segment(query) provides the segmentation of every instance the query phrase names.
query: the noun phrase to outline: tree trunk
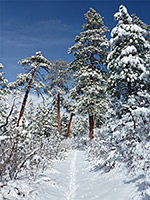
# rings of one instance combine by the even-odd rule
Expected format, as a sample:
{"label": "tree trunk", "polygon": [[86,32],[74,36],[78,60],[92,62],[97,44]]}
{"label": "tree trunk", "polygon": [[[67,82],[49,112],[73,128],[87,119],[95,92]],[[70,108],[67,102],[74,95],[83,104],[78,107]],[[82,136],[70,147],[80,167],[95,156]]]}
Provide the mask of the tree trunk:
{"label": "tree trunk", "polygon": [[60,77],[58,72],[58,88],[57,101],[57,121],[58,131],[60,135]]}
{"label": "tree trunk", "polygon": [[96,112],[94,116],[93,128],[94,130],[96,123]]}
{"label": "tree trunk", "polygon": [[[89,132],[90,142],[93,138],[93,134],[94,122],[93,115],[90,115],[89,113]],[[91,64],[91,68],[93,71],[94,67],[94,56],[92,52],[91,54],[90,60]],[[94,79],[92,75],[90,75],[90,79],[93,80]]]}
{"label": "tree trunk", "polygon": [[32,76],[29,82],[27,90],[25,94],[24,98],[20,112],[19,118],[18,119],[17,126],[18,128],[21,119],[23,115],[24,111],[28,96],[30,90],[34,75],[36,71],[36,69],[35,67],[32,73]]}
{"label": "tree trunk", "polygon": [[90,113],[89,115],[89,132],[90,142],[93,138],[93,121],[94,123],[93,119],[93,115],[90,116]]}
{"label": "tree trunk", "polygon": [[66,138],[69,138],[70,130],[72,119],[74,115],[74,113],[72,111],[70,118],[68,126],[67,134]]}
{"label": "tree trunk", "polygon": [[60,135],[60,93],[58,93],[57,100],[57,113],[58,127],[58,131]]}

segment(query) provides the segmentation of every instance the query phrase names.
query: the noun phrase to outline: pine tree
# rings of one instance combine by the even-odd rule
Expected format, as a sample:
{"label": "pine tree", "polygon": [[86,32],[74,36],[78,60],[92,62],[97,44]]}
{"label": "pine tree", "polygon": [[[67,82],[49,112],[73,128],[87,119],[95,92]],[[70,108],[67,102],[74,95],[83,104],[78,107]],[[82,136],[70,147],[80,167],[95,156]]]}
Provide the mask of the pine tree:
{"label": "pine tree", "polygon": [[15,88],[26,83],[28,84],[23,88],[26,90],[25,95],[23,100],[22,105],[20,112],[19,118],[18,119],[17,126],[19,126],[20,121],[23,115],[26,104],[31,87],[32,88],[41,94],[41,89],[45,86],[43,82],[44,78],[44,76],[41,71],[41,69],[45,69],[43,70],[47,72],[49,71],[51,67],[51,63],[45,58],[42,56],[41,52],[37,52],[35,56],[32,56],[21,61],[19,61],[20,64],[25,67],[25,66],[30,68],[25,69],[28,71],[25,74],[21,74],[18,78],[16,82],[17,83],[10,83],[10,88]]}
{"label": "pine tree", "polygon": [[113,97],[117,97],[118,100],[123,99],[125,102],[128,98],[128,97],[135,94],[142,89],[143,90],[147,88],[147,84],[144,80],[145,75],[148,74],[147,67],[147,58],[146,56],[150,48],[150,44],[148,38],[149,33],[145,25],[138,21],[135,17],[133,18],[129,15],[126,8],[122,4],[117,12],[114,16],[118,23],[116,27],[111,31],[111,37],[112,37],[110,41],[111,45],[111,49],[108,58],[108,63],[109,61],[108,67],[110,75],[108,82],[108,89]]}
{"label": "pine tree", "polygon": [[80,115],[76,115],[78,116],[75,116],[72,122],[71,133],[72,136],[77,137],[79,138],[84,136],[86,135],[88,130],[86,129],[88,129],[88,125],[87,120],[86,118]]}
{"label": "pine tree", "polygon": [[[146,63],[145,61],[146,64],[145,64],[147,71],[145,71],[142,75],[143,80],[145,83],[145,88],[149,93],[150,91],[150,47],[148,51],[147,49],[145,52]],[[133,23],[138,25],[139,26],[143,29],[147,31],[147,37],[145,39],[147,44],[148,42],[150,45],[150,25],[148,25],[141,20],[134,14],[132,14],[132,19]]]}
{"label": "pine tree", "polygon": [[28,102],[32,105],[30,105],[30,109],[28,109],[28,113],[26,113],[27,122],[27,131],[30,132],[34,133],[34,135],[42,136],[43,135],[48,136],[48,137],[57,132],[57,125],[56,116],[55,112],[48,107],[50,106],[46,104],[40,105],[37,106],[39,107],[33,109],[32,102]]}
{"label": "pine tree", "polygon": [[67,62],[62,60],[58,60],[54,62],[52,62],[52,71],[48,74],[47,78],[48,82],[47,87],[48,89],[52,94],[54,100],[57,105],[57,118],[58,126],[58,130],[59,134],[61,130],[60,123],[60,113],[61,105],[64,106],[65,98],[66,93],[69,91],[69,87],[68,83],[71,79],[71,75],[69,71],[68,70],[69,66]]}
{"label": "pine tree", "polygon": [[68,128],[69,114],[68,112],[62,112],[60,124],[61,130],[61,136],[62,134],[65,138],[66,136],[67,130]]}
{"label": "pine tree", "polygon": [[82,25],[83,30],[80,34],[80,36],[76,36],[75,41],[76,44],[69,49],[69,53],[74,53],[75,59],[71,65],[70,69],[74,71],[74,76],[76,84],[74,88],[71,90],[70,95],[75,101],[74,106],[78,112],[89,115],[89,131],[90,139],[94,138],[93,137],[94,119],[94,114],[99,112],[104,113],[106,109],[106,99],[105,86],[106,82],[105,71],[102,66],[106,65],[106,59],[109,46],[109,43],[105,35],[108,31],[108,28],[104,25],[103,20],[100,14],[95,11],[94,9],[90,8],[88,12],[85,14],[86,24]]}
{"label": "pine tree", "polygon": [[0,62],[0,100],[5,100],[6,98],[6,96],[8,93],[9,92],[7,88],[7,81],[8,83],[7,79],[5,79],[3,75],[6,74],[2,71],[4,67]]}
{"label": "pine tree", "polygon": [[2,122],[2,124],[6,123],[4,122],[8,116],[7,115],[7,111],[9,107],[9,106],[5,101],[7,100],[8,96],[8,95],[10,92],[10,90],[8,88],[7,81],[8,83],[7,79],[4,78],[4,74],[6,74],[2,71],[4,67],[0,62],[0,125]]}

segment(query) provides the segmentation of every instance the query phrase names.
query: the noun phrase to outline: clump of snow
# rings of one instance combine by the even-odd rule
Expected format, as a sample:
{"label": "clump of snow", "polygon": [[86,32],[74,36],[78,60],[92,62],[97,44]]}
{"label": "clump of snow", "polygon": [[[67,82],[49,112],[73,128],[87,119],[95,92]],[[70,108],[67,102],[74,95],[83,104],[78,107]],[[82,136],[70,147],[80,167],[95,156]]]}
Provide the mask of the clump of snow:
{"label": "clump of snow", "polygon": [[129,22],[127,23],[131,23],[132,21],[132,19],[128,13],[127,8],[125,6],[121,5],[120,5],[119,9],[119,13],[118,11],[114,16],[115,20],[120,20],[120,23],[123,23],[122,18],[123,20],[123,16],[126,20],[127,21]]}

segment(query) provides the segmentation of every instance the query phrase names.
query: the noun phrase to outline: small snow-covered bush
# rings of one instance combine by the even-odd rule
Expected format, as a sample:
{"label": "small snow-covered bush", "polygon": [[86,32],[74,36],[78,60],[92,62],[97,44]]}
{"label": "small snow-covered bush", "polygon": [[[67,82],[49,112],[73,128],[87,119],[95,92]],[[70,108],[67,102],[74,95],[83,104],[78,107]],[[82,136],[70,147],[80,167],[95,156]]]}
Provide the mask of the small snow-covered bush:
{"label": "small snow-covered bush", "polygon": [[116,160],[115,148],[111,138],[111,134],[109,128],[107,127],[102,126],[101,129],[97,128],[94,133],[94,138],[92,141],[92,142],[87,149],[89,160],[90,160],[92,164],[92,168],[95,170],[102,170],[102,169],[106,172],[110,171],[115,166]]}
{"label": "small snow-covered bush", "polygon": [[32,176],[32,177],[36,175],[36,171],[39,169],[43,169],[44,168],[55,158],[61,157],[60,156],[60,151],[61,153],[65,151],[61,145],[62,140],[57,136],[59,135],[54,136],[53,133],[50,137],[42,136],[38,136],[30,135],[30,137],[26,135],[25,131],[18,128],[14,128],[14,130],[11,130],[11,134],[13,131],[13,136],[8,136],[0,142],[0,150],[1,154],[0,159],[0,180],[3,182],[7,181],[11,179],[17,179],[23,176],[28,176],[28,177]]}
{"label": "small snow-covered bush", "polygon": [[[38,121],[34,120],[30,123],[31,118],[27,123],[25,118],[24,118],[20,127],[16,127],[16,122],[12,115],[10,121],[4,128],[6,129],[1,129],[0,136],[1,134],[0,147],[0,181],[4,183],[10,180],[18,179],[22,177],[27,177],[33,179],[36,175],[38,170],[42,170],[49,166],[53,159],[61,159],[64,157],[64,153],[69,149],[72,148],[70,140],[66,140],[53,128],[50,128],[48,119],[44,118],[45,120]],[[33,118],[33,115],[29,116]]]}

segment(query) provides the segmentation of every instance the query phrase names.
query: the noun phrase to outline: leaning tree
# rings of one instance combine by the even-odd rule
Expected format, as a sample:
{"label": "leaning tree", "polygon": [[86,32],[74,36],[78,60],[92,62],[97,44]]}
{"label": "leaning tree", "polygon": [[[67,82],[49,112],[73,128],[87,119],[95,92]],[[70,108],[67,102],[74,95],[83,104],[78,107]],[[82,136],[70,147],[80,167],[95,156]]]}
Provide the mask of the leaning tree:
{"label": "leaning tree", "polygon": [[51,63],[43,56],[42,56],[41,52],[37,52],[35,55],[22,60],[23,61],[19,61],[19,65],[20,63],[24,68],[27,71],[23,74],[19,74],[17,77],[17,78],[16,82],[12,83],[9,83],[9,88],[11,89],[15,89],[19,87],[22,87],[22,91],[25,91],[25,93],[21,108],[19,116],[17,123],[17,126],[19,126],[21,118],[22,118],[25,108],[30,90],[31,88],[35,90],[38,94],[42,94],[40,90],[45,89],[44,78],[45,80],[45,72],[47,72],[48,73],[51,67]]}

